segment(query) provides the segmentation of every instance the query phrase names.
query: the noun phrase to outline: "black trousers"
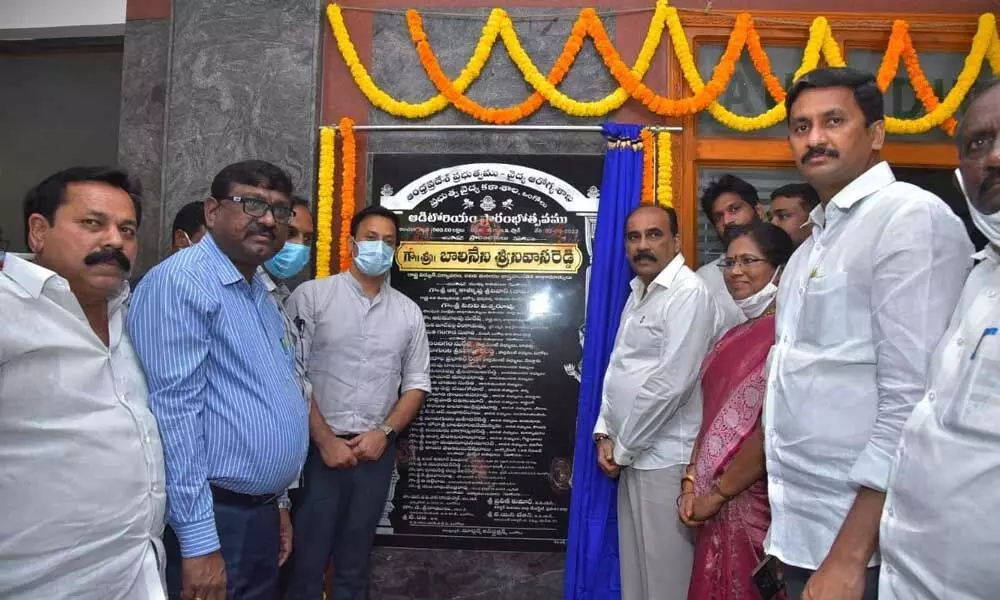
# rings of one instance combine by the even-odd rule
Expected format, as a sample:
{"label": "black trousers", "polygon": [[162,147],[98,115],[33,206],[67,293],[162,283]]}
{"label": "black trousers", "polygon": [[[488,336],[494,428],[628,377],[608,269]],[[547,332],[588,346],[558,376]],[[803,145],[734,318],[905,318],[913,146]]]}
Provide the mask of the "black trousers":
{"label": "black trousers", "polygon": [[367,592],[367,569],[377,527],[385,506],[396,454],[395,446],[390,446],[378,461],[359,463],[356,467],[345,469],[331,469],[324,464],[317,449],[311,445],[305,465],[305,483],[296,500],[294,511],[294,535],[287,600],[321,600],[324,572],[332,557],[333,564],[333,596],[328,600],[364,600]]}
{"label": "black trousers", "polygon": [[[808,580],[816,571],[786,565],[782,565],[783,575],[786,586],[786,593],[789,600],[800,600]],[[879,566],[867,568],[865,579],[865,588],[863,596],[863,600],[876,600],[878,594]]]}

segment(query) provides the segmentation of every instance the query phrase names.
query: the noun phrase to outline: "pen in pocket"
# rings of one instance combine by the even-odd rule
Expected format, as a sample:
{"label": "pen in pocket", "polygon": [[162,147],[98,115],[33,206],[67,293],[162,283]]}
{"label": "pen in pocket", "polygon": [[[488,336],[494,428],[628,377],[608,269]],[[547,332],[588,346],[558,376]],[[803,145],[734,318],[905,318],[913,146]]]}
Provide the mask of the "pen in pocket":
{"label": "pen in pocket", "polygon": [[984,330],[979,339],[970,357],[970,360],[974,360],[984,340],[988,336],[993,336],[997,335],[998,331],[997,327],[989,327]]}

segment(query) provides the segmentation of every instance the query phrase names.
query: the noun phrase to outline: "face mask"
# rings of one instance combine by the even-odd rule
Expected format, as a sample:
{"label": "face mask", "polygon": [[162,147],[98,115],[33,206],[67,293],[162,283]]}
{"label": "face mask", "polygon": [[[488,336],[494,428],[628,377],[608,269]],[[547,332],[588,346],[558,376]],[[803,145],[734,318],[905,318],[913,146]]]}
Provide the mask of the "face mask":
{"label": "face mask", "polygon": [[774,283],[778,275],[778,270],[776,270],[774,275],[767,285],[759,291],[744,299],[734,301],[748,319],[753,319],[762,315],[772,303],[778,291],[778,287]]}
{"label": "face mask", "polygon": [[377,277],[385,274],[392,266],[394,254],[394,249],[389,245],[381,241],[376,240],[374,241],[368,241],[354,242],[358,249],[358,254],[354,259],[354,263],[361,272],[368,276]]}
{"label": "face mask", "polygon": [[974,224],[993,246],[1000,246],[1000,211],[990,214],[983,214],[972,204],[964,185],[964,181],[960,170],[956,169],[955,174],[964,197],[969,207],[970,215]]}
{"label": "face mask", "polygon": [[265,268],[276,277],[283,279],[288,279],[296,275],[303,269],[310,259],[310,250],[309,246],[290,242],[286,242],[280,251],[270,259],[264,263]]}

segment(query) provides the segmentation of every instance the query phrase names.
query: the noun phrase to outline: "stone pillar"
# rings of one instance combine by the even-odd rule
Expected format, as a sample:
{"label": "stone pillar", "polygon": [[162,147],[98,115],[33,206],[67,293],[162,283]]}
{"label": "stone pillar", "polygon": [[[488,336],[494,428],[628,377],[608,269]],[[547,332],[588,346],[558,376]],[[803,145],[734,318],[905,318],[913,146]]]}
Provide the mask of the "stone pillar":
{"label": "stone pillar", "polygon": [[317,125],[317,85],[319,70],[319,35],[322,25],[320,0],[242,0],[174,0],[170,3],[131,0],[128,12],[149,16],[146,11],[133,10],[133,4],[155,4],[169,14],[128,21],[126,28],[119,162],[139,176],[147,191],[139,271],[144,271],[163,258],[169,246],[171,222],[178,209],[186,203],[206,198],[213,176],[226,164],[251,158],[271,161],[289,171],[297,191],[310,198],[315,187],[314,151]]}

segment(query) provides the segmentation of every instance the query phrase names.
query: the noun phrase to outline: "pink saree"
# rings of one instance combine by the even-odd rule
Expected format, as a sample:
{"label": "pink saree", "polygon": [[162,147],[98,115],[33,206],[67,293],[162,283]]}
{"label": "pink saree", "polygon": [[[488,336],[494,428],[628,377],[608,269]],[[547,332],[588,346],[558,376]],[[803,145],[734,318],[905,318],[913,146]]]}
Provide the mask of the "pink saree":
{"label": "pink saree", "polygon": [[[766,316],[738,326],[729,331],[706,358],[702,369],[703,421],[697,442],[698,449],[695,467],[696,491],[697,495],[707,495],[745,440],[759,427],[766,385],[766,361],[775,336],[774,316]],[[765,477],[723,506],[718,514],[698,528],[692,577],[687,600],[760,600],[752,580],[752,570],[763,557],[763,541],[770,523],[770,514]]]}

